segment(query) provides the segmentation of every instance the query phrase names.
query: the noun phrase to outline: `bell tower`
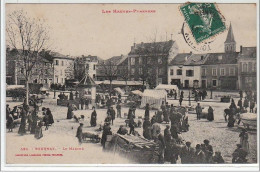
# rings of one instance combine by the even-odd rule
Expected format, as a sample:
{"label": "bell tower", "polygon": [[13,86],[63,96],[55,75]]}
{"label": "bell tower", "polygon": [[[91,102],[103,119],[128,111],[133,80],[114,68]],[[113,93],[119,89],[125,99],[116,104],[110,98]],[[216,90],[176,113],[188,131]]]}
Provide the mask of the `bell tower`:
{"label": "bell tower", "polygon": [[224,43],[225,52],[227,53],[236,52],[236,43],[234,37],[231,22],[230,25],[227,36],[226,41]]}

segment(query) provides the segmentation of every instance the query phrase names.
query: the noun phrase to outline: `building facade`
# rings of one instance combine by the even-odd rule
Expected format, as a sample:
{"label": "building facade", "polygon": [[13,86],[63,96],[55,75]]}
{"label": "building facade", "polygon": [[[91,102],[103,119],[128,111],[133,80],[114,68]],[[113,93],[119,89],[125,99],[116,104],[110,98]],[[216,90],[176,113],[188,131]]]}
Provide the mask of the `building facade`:
{"label": "building facade", "polygon": [[86,56],[82,55],[82,57],[77,57],[74,62],[74,71],[75,79],[77,79],[79,81],[85,76],[88,74],[93,80],[96,80],[97,71],[98,57],[96,56],[92,56],[90,55]]}
{"label": "building facade", "polygon": [[[19,59],[19,53],[17,52],[22,50],[11,49],[7,48],[6,53],[6,83],[9,85],[24,85],[26,84],[25,75],[24,63],[20,57]],[[29,82],[30,83],[37,83],[44,84],[44,86],[50,86],[53,80],[54,73],[53,62],[51,61],[41,54],[39,54],[39,56],[38,60],[33,67],[31,71],[31,76]]]}
{"label": "building facade", "polygon": [[239,89],[244,90],[252,90],[256,91],[257,87],[257,65],[256,56],[257,58],[256,51],[256,47],[242,47],[241,45],[240,50],[240,51],[238,55],[238,81]]}
{"label": "building facade", "polygon": [[69,57],[56,52],[51,52],[49,53],[52,59],[53,63],[54,74],[53,79],[53,83],[56,84],[60,84],[64,85],[66,80],[75,78],[74,77],[74,58]]}
{"label": "building facade", "polygon": [[143,81],[143,83],[147,83],[151,88],[157,87],[156,86],[161,83],[164,84],[168,84],[168,65],[173,58],[177,55],[178,51],[178,47],[176,42],[172,40],[169,41],[163,42],[144,43],[136,44],[135,44],[131,47],[131,51],[128,55],[128,63],[129,79],[135,81]]}

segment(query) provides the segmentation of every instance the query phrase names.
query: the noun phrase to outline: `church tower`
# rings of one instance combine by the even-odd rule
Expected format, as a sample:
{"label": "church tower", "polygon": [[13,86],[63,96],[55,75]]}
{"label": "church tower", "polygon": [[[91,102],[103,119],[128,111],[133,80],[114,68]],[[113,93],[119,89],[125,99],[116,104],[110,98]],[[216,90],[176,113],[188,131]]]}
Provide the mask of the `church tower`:
{"label": "church tower", "polygon": [[231,22],[230,25],[227,36],[226,41],[224,43],[225,48],[225,52],[228,53],[236,52],[236,43],[234,37]]}

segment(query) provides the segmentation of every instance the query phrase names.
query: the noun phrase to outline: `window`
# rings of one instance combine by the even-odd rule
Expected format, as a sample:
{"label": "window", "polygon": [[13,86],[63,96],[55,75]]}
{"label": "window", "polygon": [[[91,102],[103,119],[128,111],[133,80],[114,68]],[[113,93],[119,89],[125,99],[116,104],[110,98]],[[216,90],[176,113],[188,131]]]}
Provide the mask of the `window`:
{"label": "window", "polygon": [[62,60],[61,65],[64,66],[64,61],[63,62]]}
{"label": "window", "polygon": [[173,69],[170,69],[170,75],[173,75],[174,72]]}
{"label": "window", "polygon": [[193,70],[186,70],[186,76],[189,76],[190,77],[194,75],[194,74]]}
{"label": "window", "polygon": [[220,69],[220,74],[221,76],[225,76],[225,69],[223,68]]}
{"label": "window", "polygon": [[256,72],[256,63],[253,63],[252,72]]}
{"label": "window", "polygon": [[163,75],[164,74],[164,70],[161,68],[159,68],[158,71],[159,75]]}
{"label": "window", "polygon": [[253,62],[248,62],[248,70],[251,71],[252,71],[253,66],[252,63]]}
{"label": "window", "polygon": [[206,68],[203,68],[202,71],[202,76],[206,76]]}
{"label": "window", "polygon": [[96,70],[96,65],[94,64],[93,66],[93,70]]}
{"label": "window", "polygon": [[177,75],[182,75],[182,69],[177,69]]}
{"label": "window", "polygon": [[142,61],[142,57],[139,57],[139,65],[141,65],[143,60]]}
{"label": "window", "polygon": [[135,58],[133,56],[131,59],[131,65],[135,65]]}
{"label": "window", "polygon": [[152,62],[152,61],[151,57],[148,57],[147,60],[147,64],[151,64]]}
{"label": "window", "polygon": [[86,68],[85,66],[87,72],[89,69],[89,64],[86,64]]}
{"label": "window", "polygon": [[61,77],[63,74],[62,69],[60,72]]}
{"label": "window", "polygon": [[93,79],[97,78],[96,77],[95,73],[94,75],[93,73]]}
{"label": "window", "polygon": [[59,60],[56,60],[55,63],[55,65],[59,65]]}
{"label": "window", "polygon": [[158,59],[158,64],[162,64],[162,58],[160,56]]}
{"label": "window", "polygon": [[215,88],[217,85],[217,80],[212,80],[212,84]]}
{"label": "window", "polygon": [[243,63],[242,73],[243,72],[247,72],[247,63]]}
{"label": "window", "polygon": [[143,70],[142,67],[139,67],[139,73],[140,75],[143,74]]}
{"label": "window", "polygon": [[230,68],[229,70],[229,74],[230,76],[234,76],[235,74],[235,68]]}
{"label": "window", "polygon": [[135,73],[135,69],[133,67],[131,70],[131,74],[134,75]]}
{"label": "window", "polygon": [[212,70],[212,76],[217,76],[217,70],[218,69],[214,68]]}

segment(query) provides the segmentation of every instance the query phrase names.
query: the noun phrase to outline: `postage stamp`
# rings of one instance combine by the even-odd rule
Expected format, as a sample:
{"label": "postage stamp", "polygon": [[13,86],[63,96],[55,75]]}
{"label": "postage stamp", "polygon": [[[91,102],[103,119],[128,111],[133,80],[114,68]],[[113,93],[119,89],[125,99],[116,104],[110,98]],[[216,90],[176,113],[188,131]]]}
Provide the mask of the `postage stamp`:
{"label": "postage stamp", "polygon": [[227,28],[226,27],[214,3],[189,3],[180,7],[180,9],[197,43],[199,43],[225,30]]}

